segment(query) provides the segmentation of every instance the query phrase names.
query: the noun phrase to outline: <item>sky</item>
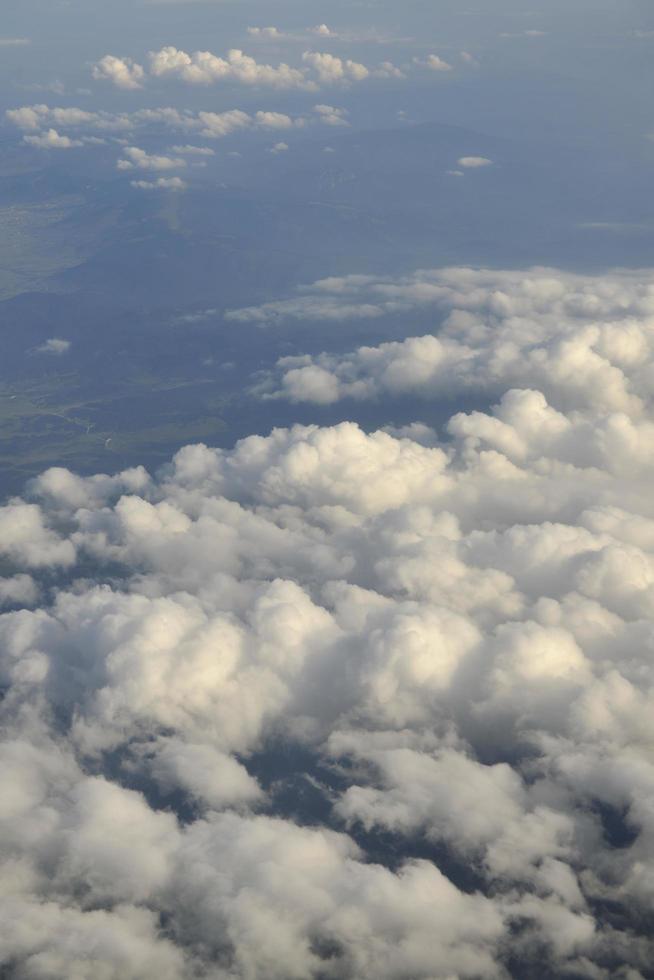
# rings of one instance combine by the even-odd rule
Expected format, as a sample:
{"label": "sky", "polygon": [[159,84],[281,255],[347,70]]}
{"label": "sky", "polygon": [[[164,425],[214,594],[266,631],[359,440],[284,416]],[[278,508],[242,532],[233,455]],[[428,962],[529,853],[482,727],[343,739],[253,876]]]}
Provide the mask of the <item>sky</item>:
{"label": "sky", "polygon": [[654,257],[652,68],[654,12],[645,0],[487,0],[475,7],[453,0],[329,0],[4,0],[0,28],[0,977],[7,980],[644,980],[654,977],[654,504]]}

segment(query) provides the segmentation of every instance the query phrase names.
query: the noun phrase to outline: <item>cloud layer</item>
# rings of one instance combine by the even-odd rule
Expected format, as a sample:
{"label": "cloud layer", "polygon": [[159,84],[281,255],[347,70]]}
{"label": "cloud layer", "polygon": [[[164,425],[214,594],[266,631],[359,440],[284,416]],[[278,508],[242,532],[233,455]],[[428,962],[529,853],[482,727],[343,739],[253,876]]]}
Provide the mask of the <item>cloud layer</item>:
{"label": "cloud layer", "polygon": [[[230,451],[187,446],[154,478],[140,468],[88,479],[54,468],[0,510],[2,742],[0,934],[3,967],[16,977],[226,978],[494,978],[541,975],[633,980],[647,976],[654,954],[649,923],[654,877],[654,676],[654,511],[651,498],[654,427],[651,399],[654,288],[646,274],[583,278],[545,271],[503,273],[461,269],[418,274],[400,282],[357,278],[319,284],[299,297],[318,317],[339,307],[344,316],[433,304],[447,316],[441,334],[314,364],[281,365],[283,384],[291,370],[322,370],[340,385],[365,382],[365,398],[391,390],[486,394],[493,407],[454,414],[442,436],[424,426],[367,433],[351,422],[329,428],[299,426],[245,439]],[[292,773],[293,814],[280,805],[286,777],[267,778],[281,760]],[[297,308],[276,306],[267,316],[297,315]]]}
{"label": "cloud layer", "polygon": [[[302,67],[294,68],[283,62],[275,66],[259,62],[239,49],[230,49],[223,58],[208,51],[197,51],[191,54],[172,46],[166,46],[155,52],[151,52],[147,69],[129,59],[107,54],[94,66],[92,72],[94,79],[113,83],[119,89],[140,89],[148,77],[156,79],[172,78],[188,84],[205,86],[226,82],[272,89],[295,89],[316,91],[320,86],[338,84],[345,85],[366,80],[372,73],[365,65],[350,59],[343,59],[334,54],[307,50],[301,55]],[[387,70],[383,73],[389,77],[393,74]],[[396,77],[403,77],[400,71]]]}
{"label": "cloud layer", "polygon": [[[180,110],[169,107],[137,110],[131,113],[111,113],[103,111],[89,111],[74,107],[51,107],[45,104],[17,107],[6,112],[7,120],[22,132],[24,142],[39,149],[68,149],[125,139],[143,131],[164,129],[210,140],[222,139],[238,132],[267,132],[279,130],[301,130],[312,125],[349,126],[347,110],[329,105],[317,104],[304,114],[293,116],[277,111],[261,110],[250,113],[235,109],[218,112]],[[129,158],[120,162],[119,169],[129,169],[133,166],[152,170],[147,161],[164,160],[165,154],[151,155],[139,148],[132,146],[123,151]],[[176,153],[212,156],[213,152],[209,147],[183,146]],[[129,157],[134,153],[141,155],[138,161]]]}

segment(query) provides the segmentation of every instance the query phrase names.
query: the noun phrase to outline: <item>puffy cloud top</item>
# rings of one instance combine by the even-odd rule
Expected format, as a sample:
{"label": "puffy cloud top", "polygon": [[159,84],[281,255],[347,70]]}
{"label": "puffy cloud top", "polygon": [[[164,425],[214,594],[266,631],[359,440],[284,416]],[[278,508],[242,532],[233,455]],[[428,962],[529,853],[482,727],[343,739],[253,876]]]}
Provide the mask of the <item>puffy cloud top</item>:
{"label": "puffy cloud top", "polygon": [[396,282],[361,277],[320,283],[292,302],[331,303],[331,310],[439,305],[446,317],[439,335],[280,368],[284,394],[299,396],[289,372],[309,370],[324,399],[410,390],[429,396],[476,392],[476,410],[456,412],[441,435],[423,425],[366,434],[358,425],[298,426],[244,439],[231,450],[187,446],[154,478],[140,468],[112,476],[80,477],[60,468],[47,471],[0,510],[0,672],[3,737],[0,747],[0,963],[9,976],[141,978],[414,978],[420,980],[541,975],[623,979],[648,976],[654,953],[648,922],[654,876],[654,674],[654,509],[650,492],[654,430],[651,400],[652,285],[645,274],[586,278],[539,270],[524,274],[460,269],[421,274]]}

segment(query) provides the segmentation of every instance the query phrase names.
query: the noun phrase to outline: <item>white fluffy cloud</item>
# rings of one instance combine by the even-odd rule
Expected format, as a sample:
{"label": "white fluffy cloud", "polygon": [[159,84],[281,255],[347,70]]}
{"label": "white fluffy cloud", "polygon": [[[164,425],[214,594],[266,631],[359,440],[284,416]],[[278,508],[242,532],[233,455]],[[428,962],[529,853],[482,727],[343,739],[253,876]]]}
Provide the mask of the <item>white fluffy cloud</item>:
{"label": "white fluffy cloud", "polygon": [[367,79],[370,73],[367,67],[362,64],[349,59],[342,59],[329,53],[305,52],[303,56],[303,62],[309,66],[316,73],[319,84],[328,84],[358,82]]}
{"label": "white fluffy cloud", "polygon": [[[251,114],[236,109],[219,112],[203,111],[196,113],[169,108],[144,109],[131,113],[114,114],[105,112],[91,112],[73,107],[63,108],[37,104],[6,111],[8,121],[23,132],[25,141],[40,148],[68,148],[105,142],[96,136],[79,135],[80,130],[100,132],[107,138],[114,134],[132,137],[137,131],[165,129],[207,139],[220,139],[243,130],[270,130],[301,129],[310,124],[335,125],[347,125],[347,110],[323,105],[316,106],[311,114],[293,116],[272,110],[260,110]],[[171,148],[173,152],[180,155],[212,156],[214,152],[209,148],[186,144]],[[73,137],[59,130],[68,130],[77,134]],[[126,164],[136,162],[127,160]]]}
{"label": "white fluffy cloud", "polygon": [[[642,459],[650,423],[645,413],[651,402],[651,383],[654,372],[654,336],[652,330],[654,283],[645,275],[617,273],[600,278],[570,275],[539,268],[521,274],[480,270],[448,269],[419,272],[402,280],[376,280],[366,276],[324,280],[306,289],[296,298],[228,314],[232,319],[274,322],[278,319],[336,320],[401,314],[414,308],[434,308],[443,322],[438,332],[359,349],[349,354],[286,358],[279,362],[279,374],[262,387],[263,394],[328,404],[346,397],[364,400],[386,395],[418,394],[424,397],[444,397],[462,391],[484,391],[490,396],[500,396],[510,388],[531,388],[543,393],[550,404],[539,407],[539,394],[519,396],[530,400],[524,416],[550,420],[551,432],[546,438],[567,446],[570,460],[581,445],[589,459],[592,446],[606,445],[605,462],[625,440]],[[502,412],[513,411],[518,396],[513,396],[492,426],[495,440],[508,435]],[[599,435],[596,415],[555,416],[550,406],[566,412],[607,412]],[[511,452],[520,453],[518,441]]]}
{"label": "white fluffy cloud", "polygon": [[181,157],[174,158],[160,155],[152,155],[137,147],[130,146],[123,149],[123,158],[117,162],[117,169],[124,171],[138,169],[153,171],[165,171],[187,167],[186,160]]}
{"label": "white fluffy cloud", "polygon": [[[106,54],[93,68],[93,77],[97,80],[106,80],[123,89],[134,89],[142,87],[148,75],[153,78],[174,78],[187,84],[204,86],[225,82],[282,90],[295,89],[314,91],[323,85],[346,84],[364,81],[371,75],[371,70],[361,63],[325,52],[305,51],[302,55],[302,67],[294,68],[283,62],[277,65],[262,63],[239,49],[230,49],[224,57],[207,51],[188,53],[173,46],[166,46],[155,52],[150,52],[148,70],[128,59]],[[404,74],[390,62],[385,62],[372,73],[382,77],[404,78]],[[250,29],[257,32],[253,36],[261,38],[284,37],[273,33],[276,28]],[[329,37],[319,30],[315,37]]]}
{"label": "white fluffy cloud", "polygon": [[119,88],[129,90],[141,88],[145,78],[145,72],[142,66],[128,58],[120,58],[110,55],[106,55],[92,68],[93,79],[109,81]]}
{"label": "white fluffy cloud", "polygon": [[326,104],[319,104],[314,107],[314,112],[325,125],[334,126],[349,126],[347,118],[347,110],[341,108],[337,108]]}
{"label": "white fluffy cloud", "polygon": [[434,54],[430,54],[425,59],[415,58],[414,63],[419,66],[435,72],[448,72],[452,70],[453,66],[439,56]]}
{"label": "white fluffy cloud", "polygon": [[527,273],[448,269],[392,281],[360,277],[322,282],[298,300],[327,297],[334,309],[438,307],[446,318],[440,334],[280,369],[314,371],[310,386],[326,401],[361,382],[358,398],[407,390],[475,398],[475,410],[454,411],[443,435],[423,425],[367,433],[350,421],[333,427],[298,426],[244,439],[231,450],[188,445],[154,478],[141,469],[87,478],[52,468],[0,510],[0,675],[3,736],[0,746],[0,965],[26,977],[193,978],[497,978],[545,974],[614,980],[647,976],[654,954],[648,918],[654,887],[654,674],[654,557],[652,355],[654,289],[646,273],[585,277],[538,270]]}
{"label": "white fluffy cloud", "polygon": [[304,73],[283,63],[276,67],[259,63],[239,49],[231,49],[224,59],[209,52],[196,52],[191,55],[172,46],[168,46],[150,54],[150,73],[155,77],[172,76],[191,84],[207,85],[220,81],[230,80],[244,84],[284,89],[307,87],[307,82]]}
{"label": "white fluffy cloud", "polygon": [[82,142],[71,138],[65,134],[61,134],[52,127],[45,132],[33,135],[28,135],[24,136],[24,142],[39,149],[69,149],[82,146]]}

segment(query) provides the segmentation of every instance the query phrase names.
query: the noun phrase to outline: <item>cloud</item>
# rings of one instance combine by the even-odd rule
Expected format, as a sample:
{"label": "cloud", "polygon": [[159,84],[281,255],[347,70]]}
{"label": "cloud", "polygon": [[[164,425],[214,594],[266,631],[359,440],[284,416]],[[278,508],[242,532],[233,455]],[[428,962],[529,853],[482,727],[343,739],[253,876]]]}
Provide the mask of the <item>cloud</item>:
{"label": "cloud", "polygon": [[267,27],[248,27],[247,31],[250,36],[257,39],[272,40],[277,40],[284,39],[288,36],[284,32],[273,26]]}
{"label": "cloud", "polygon": [[53,107],[43,104],[29,105],[6,111],[8,121],[25,132],[38,130],[49,124],[55,125],[61,129],[70,129],[89,128],[107,133],[120,132],[127,132],[133,129],[154,125],[183,130],[198,127],[197,118],[194,114],[170,108],[148,109],[139,110],[133,113],[124,113],[114,114],[103,111],[98,112],[85,110],[78,107]]}
{"label": "cloud", "polygon": [[276,67],[259,63],[253,58],[246,55],[239,49],[231,49],[224,59],[209,52],[196,52],[191,55],[172,46],[168,46],[150,54],[150,74],[155,77],[174,77],[191,84],[207,85],[222,81],[232,81],[248,85],[269,87],[282,89],[307,88],[307,83],[304,73],[283,63]]}
{"label": "cloud", "polygon": [[[77,108],[54,108],[41,104],[8,110],[6,115],[9,122],[19,128],[34,145],[47,147],[50,139],[64,147],[97,144],[102,138],[95,136],[81,136],[77,139],[63,135],[50,136],[39,131],[48,123],[54,123],[61,129],[68,129],[77,133],[82,128],[106,134],[132,134],[136,131],[165,129],[212,139],[223,138],[240,130],[251,129],[267,130],[300,128],[317,119],[301,115],[293,117],[287,114],[268,110],[260,110],[251,115],[241,110],[228,110],[221,112],[201,111],[196,114],[167,107],[138,110],[134,113],[114,114],[103,112],[91,112]],[[209,148],[187,145],[171,150],[180,155],[212,156],[214,151]],[[333,109],[333,118],[345,115],[345,110]],[[318,121],[333,124],[324,113]]]}
{"label": "cloud", "polygon": [[[345,397],[362,400],[411,392],[426,397],[449,397],[454,391],[484,390],[493,398],[513,387],[534,387],[560,410],[600,410],[630,413],[635,420],[650,401],[648,390],[653,352],[649,320],[652,302],[648,280],[624,272],[598,279],[537,268],[522,274],[454,269],[421,272],[399,281],[354,277],[321,281],[296,298],[230,314],[231,318],[266,322],[297,318],[335,321],[403,313],[411,309],[433,307],[446,317],[438,333],[359,349],[348,355],[284,358],[268,392],[295,401],[308,400],[329,403]],[[574,423],[583,442],[581,419]]]}
{"label": "cloud", "polygon": [[407,78],[404,72],[390,61],[384,61],[372,72],[373,76],[379,78],[397,79],[400,80]]}
{"label": "cloud", "polygon": [[25,574],[19,574],[0,579],[0,607],[10,606],[29,607],[35,605],[40,595],[40,591],[32,576]]}
{"label": "cloud", "polygon": [[346,109],[338,108],[324,104],[319,104],[313,107],[313,111],[319,118],[320,122],[330,126],[349,126],[347,118],[348,113]]}
{"label": "cloud", "polygon": [[256,113],[255,120],[257,126],[266,129],[290,129],[296,124],[291,117],[283,113],[267,111],[260,111]]}
{"label": "cloud", "polygon": [[654,614],[653,412],[654,286],[648,271],[586,276],[547,270],[440,269],[397,278],[354,276],[322,280],[266,315],[324,318],[430,310],[443,321],[437,334],[280,364],[274,394],[292,371],[309,371],[298,392],[378,399],[383,407],[401,392],[454,399],[450,419],[439,433],[424,423],[367,432],[351,421],[332,426],[299,425],[245,438],[231,448],[185,447],[153,476],[141,468],[90,478],[51,468],[0,509],[0,718],[0,968],[27,976],[190,977],[421,979],[539,976],[646,977],[654,952],[648,921],[654,872],[652,619]]}
{"label": "cloud", "polygon": [[487,167],[492,165],[493,161],[485,157],[479,156],[463,156],[458,161],[458,165],[467,169],[477,169]]}
{"label": "cloud", "polygon": [[411,43],[413,39],[387,36],[373,30],[363,32],[334,30],[324,23],[300,30],[290,31],[273,26],[263,27],[248,27],[247,32],[252,41],[277,43],[284,42],[297,42],[302,43],[313,42],[317,37],[322,41],[341,41],[347,43],[371,43],[388,45],[399,41]]}
{"label": "cloud", "polygon": [[209,147],[203,147],[185,144],[187,145],[176,145],[171,147],[171,152],[181,155],[207,157],[215,156],[215,151]]}
{"label": "cloud", "polygon": [[45,353],[49,354],[60,355],[69,351],[71,347],[71,342],[67,340],[59,338],[51,338],[34,350],[38,353]]}
{"label": "cloud", "polygon": [[186,189],[187,185],[185,181],[179,177],[160,177],[154,181],[138,180],[131,181],[131,186],[136,189],[145,190],[149,191],[154,190],[164,189],[176,191],[181,191]]}
{"label": "cloud", "polygon": [[28,38],[20,37],[0,37],[0,48],[9,47],[22,47],[30,45],[32,41]]}
{"label": "cloud", "polygon": [[289,149],[289,145],[284,142],[279,142],[273,146],[270,150],[271,153],[276,155],[278,154],[287,152]]}
{"label": "cloud", "polygon": [[35,135],[26,135],[22,138],[24,142],[39,149],[69,149],[82,146],[82,142],[61,134],[52,127],[46,131]]}
{"label": "cloud", "polygon": [[139,169],[151,171],[167,171],[173,169],[179,169],[187,166],[186,160],[181,157],[174,158],[160,155],[151,155],[139,148],[131,146],[127,147],[123,150],[124,158],[117,162],[117,169],[125,171],[128,170]]}
{"label": "cloud", "polygon": [[237,130],[247,128],[252,125],[252,119],[248,114],[238,110],[233,110],[220,113],[208,112],[198,112],[198,121],[201,127],[200,134],[206,138],[222,138]]}
{"label": "cloud", "polygon": [[317,75],[318,83],[323,85],[327,84],[359,82],[365,80],[370,74],[369,70],[362,64],[348,59],[344,60],[328,53],[312,52],[308,51],[303,54],[302,58],[303,62],[311,67]]}
{"label": "cloud", "polygon": [[428,69],[435,72],[448,72],[453,70],[453,66],[435,54],[430,54],[424,59],[416,58],[412,59],[417,66]]}
{"label": "cloud", "polygon": [[145,78],[145,72],[142,66],[128,58],[119,58],[112,55],[106,55],[93,67],[92,74],[94,79],[110,82],[120,89],[132,90],[141,88]]}

